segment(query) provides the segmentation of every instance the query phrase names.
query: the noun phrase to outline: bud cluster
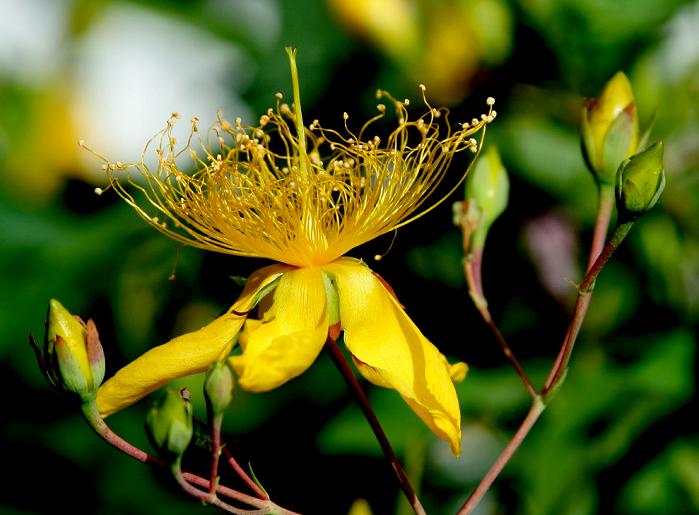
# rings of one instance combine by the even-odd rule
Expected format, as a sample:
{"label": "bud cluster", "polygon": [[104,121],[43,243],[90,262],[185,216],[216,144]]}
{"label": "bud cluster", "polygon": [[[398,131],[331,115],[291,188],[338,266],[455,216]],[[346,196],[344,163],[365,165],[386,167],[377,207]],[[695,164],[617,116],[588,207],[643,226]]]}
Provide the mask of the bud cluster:
{"label": "bud cluster", "polygon": [[665,186],[665,174],[663,162],[663,145],[660,141],[645,149],[642,141],[639,141],[638,114],[631,85],[623,72],[618,72],[609,81],[598,98],[590,100],[583,108],[582,117],[582,147],[586,163],[600,185],[616,187],[617,209],[620,222],[632,221],[651,209],[657,202]]}

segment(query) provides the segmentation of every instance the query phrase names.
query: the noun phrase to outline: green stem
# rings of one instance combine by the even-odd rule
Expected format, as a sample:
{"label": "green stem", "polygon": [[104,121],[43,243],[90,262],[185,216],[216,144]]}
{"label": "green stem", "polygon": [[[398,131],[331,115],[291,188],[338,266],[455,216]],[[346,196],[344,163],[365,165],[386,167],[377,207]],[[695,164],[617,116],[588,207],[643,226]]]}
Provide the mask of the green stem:
{"label": "green stem", "polygon": [[326,341],[326,349],[353,392],[360,407],[393,470],[408,501],[417,515],[427,515],[419,500],[416,493],[403,469],[368,400],[358,381],[341,352],[334,338],[329,334]]}
{"label": "green stem", "polygon": [[307,164],[308,160],[306,147],[305,128],[303,121],[301,106],[300,90],[296,62],[297,49],[293,47],[286,47],[285,49],[289,59],[292,82],[295,116],[295,123],[297,132],[299,156],[299,169],[302,177],[307,177],[308,173]]}

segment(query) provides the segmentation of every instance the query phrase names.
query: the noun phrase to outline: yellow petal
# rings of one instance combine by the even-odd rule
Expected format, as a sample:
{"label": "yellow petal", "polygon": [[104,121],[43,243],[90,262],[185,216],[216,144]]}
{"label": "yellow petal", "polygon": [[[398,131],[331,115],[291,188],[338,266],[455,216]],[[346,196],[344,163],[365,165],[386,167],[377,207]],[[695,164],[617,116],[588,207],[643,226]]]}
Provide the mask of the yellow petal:
{"label": "yellow petal", "polygon": [[[359,364],[359,370],[368,380],[380,386],[388,386],[398,391],[406,402],[437,436],[447,441],[455,454],[459,454],[461,434],[459,403],[450,375],[450,367],[441,353],[420,332],[396,300],[386,289],[378,278],[361,262],[348,258],[342,258],[322,268],[333,276],[339,293],[340,315],[346,345]],[[455,365],[454,371],[457,378],[465,372],[464,366]]]}
{"label": "yellow petal", "polygon": [[311,267],[288,271],[281,277],[275,291],[271,307],[264,315],[263,320],[248,320],[240,338],[243,354],[229,358],[230,362],[239,375],[238,384],[244,389],[255,392],[268,391],[281,385],[304,372],[314,361],[322,349],[326,339],[328,328],[328,314],[325,289],[320,268]]}
{"label": "yellow petal", "polygon": [[465,378],[468,372],[469,368],[467,364],[463,362],[459,362],[452,364],[449,363],[446,358],[442,354],[442,359],[444,363],[447,367],[450,377],[453,383],[458,383],[462,382]]}
{"label": "yellow petal", "polygon": [[259,270],[250,277],[241,296],[226,313],[199,330],[177,337],[164,344],[152,349],[121,369],[98,389],[97,403],[101,416],[106,417],[132,404],[175,378],[205,371],[214,362],[228,354],[245,320],[247,312],[253,308],[259,293],[272,283],[285,271],[291,267],[280,265],[273,265]]}

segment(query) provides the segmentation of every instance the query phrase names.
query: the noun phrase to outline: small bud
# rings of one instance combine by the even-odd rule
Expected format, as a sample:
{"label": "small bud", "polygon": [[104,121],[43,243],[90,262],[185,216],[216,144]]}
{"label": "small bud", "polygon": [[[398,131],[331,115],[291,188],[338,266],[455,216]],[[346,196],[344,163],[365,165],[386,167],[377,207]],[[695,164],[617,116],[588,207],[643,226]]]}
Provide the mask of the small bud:
{"label": "small bud", "polygon": [[55,389],[78,394],[83,398],[92,397],[104,378],[105,364],[104,354],[95,324],[89,319],[86,325],[80,318],[73,316],[58,300],[52,299],[49,304],[43,350],[39,348],[30,334],[30,342],[36,353],[38,363],[50,385]]}
{"label": "small bud", "polygon": [[185,388],[180,391],[169,387],[162,396],[151,408],[146,417],[146,432],[151,443],[159,452],[163,458],[173,461],[179,459],[188,447],[193,435],[192,408],[189,398],[190,394]]}
{"label": "small bud", "polygon": [[477,219],[477,225],[474,229],[471,241],[472,248],[482,249],[489,229],[492,224],[503,212],[507,206],[509,193],[509,179],[496,148],[492,145],[479,159],[473,171],[467,179],[465,188],[467,201],[469,205],[469,212],[473,212],[470,206],[475,206],[479,215]]}
{"label": "small bud", "polygon": [[622,160],[634,154],[638,147],[638,116],[632,88],[625,74],[618,71],[606,85],[599,98],[590,100],[582,109],[582,141],[583,153],[587,164],[599,183],[611,185],[614,181],[617,168]]}
{"label": "small bud", "polygon": [[372,511],[368,502],[364,499],[360,498],[355,500],[352,504],[349,510],[347,515],[372,515]]}
{"label": "small bud", "polygon": [[217,361],[208,370],[204,383],[204,393],[207,406],[207,410],[210,419],[220,415],[224,412],[232,400],[234,387],[234,378],[230,367],[224,362]]}
{"label": "small bud", "polygon": [[642,215],[655,206],[665,186],[666,181],[663,160],[663,142],[658,142],[647,149],[623,161],[619,168],[617,175],[616,193],[619,218],[623,221],[631,221]]}

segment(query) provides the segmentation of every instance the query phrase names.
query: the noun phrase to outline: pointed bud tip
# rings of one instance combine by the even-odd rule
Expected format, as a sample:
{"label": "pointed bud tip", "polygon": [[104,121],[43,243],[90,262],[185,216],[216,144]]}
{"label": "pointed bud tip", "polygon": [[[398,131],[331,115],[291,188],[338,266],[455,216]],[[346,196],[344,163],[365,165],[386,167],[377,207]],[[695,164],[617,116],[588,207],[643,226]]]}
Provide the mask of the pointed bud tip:
{"label": "pointed bud tip", "polygon": [[52,380],[48,381],[57,389],[78,394],[82,397],[93,395],[99,383],[95,384],[89,357],[86,325],[80,318],[73,315],[56,299],[50,299],[47,313],[45,343],[42,353],[44,363],[47,368],[47,376]]}
{"label": "pointed bud tip", "polygon": [[622,160],[634,154],[638,148],[638,116],[632,87],[624,72],[617,72],[606,84],[598,98],[589,100],[583,105],[581,133],[584,158],[588,167],[600,184],[613,184],[619,164]]}

